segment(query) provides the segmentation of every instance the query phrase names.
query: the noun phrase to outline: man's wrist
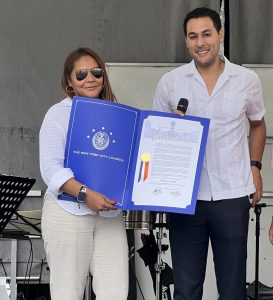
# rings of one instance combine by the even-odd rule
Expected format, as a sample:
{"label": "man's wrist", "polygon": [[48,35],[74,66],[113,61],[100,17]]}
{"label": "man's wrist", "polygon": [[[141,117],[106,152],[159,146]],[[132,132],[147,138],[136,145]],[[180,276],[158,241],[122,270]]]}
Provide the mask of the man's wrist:
{"label": "man's wrist", "polygon": [[260,170],[262,169],[262,163],[260,161],[252,160],[250,162],[251,166],[254,166]]}

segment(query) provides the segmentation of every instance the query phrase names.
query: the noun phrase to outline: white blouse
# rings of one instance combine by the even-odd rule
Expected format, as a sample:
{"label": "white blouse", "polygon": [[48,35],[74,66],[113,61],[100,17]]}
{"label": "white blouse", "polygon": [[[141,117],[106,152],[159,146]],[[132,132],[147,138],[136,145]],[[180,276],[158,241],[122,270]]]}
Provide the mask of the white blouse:
{"label": "white blouse", "polygon": [[[75,178],[72,170],[64,167],[65,151],[66,140],[70,115],[72,104],[72,100],[68,97],[51,107],[48,111],[45,116],[40,130],[39,143],[40,165],[40,169],[42,177],[48,188],[47,189],[46,194],[50,194],[62,208],[71,213],[76,215],[97,214],[84,204],[79,204],[76,202],[61,200],[57,198],[60,193],[60,187],[71,178]],[[99,212],[100,215],[107,217],[112,217],[119,214],[121,210],[111,211]]]}

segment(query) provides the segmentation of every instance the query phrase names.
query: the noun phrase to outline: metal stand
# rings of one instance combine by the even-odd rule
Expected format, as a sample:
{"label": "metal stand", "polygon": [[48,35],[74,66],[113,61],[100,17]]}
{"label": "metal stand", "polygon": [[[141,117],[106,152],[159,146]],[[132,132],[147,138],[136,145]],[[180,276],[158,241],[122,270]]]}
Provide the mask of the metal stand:
{"label": "metal stand", "polygon": [[154,267],[155,268],[156,276],[156,288],[155,290],[156,300],[162,300],[162,289],[161,274],[165,267],[162,261],[162,241],[163,237],[166,237],[166,234],[163,234],[163,227],[166,227],[164,223],[163,222],[164,213],[159,212],[158,217],[159,215],[159,221],[157,225],[159,227],[159,231],[158,231],[156,236],[157,238],[157,250],[158,248],[157,257],[157,262]]}
{"label": "metal stand", "polygon": [[255,300],[259,300],[259,247],[260,229],[260,216],[262,211],[262,207],[267,207],[272,206],[265,203],[259,203],[255,205],[254,212],[256,215],[256,227],[255,232],[256,240],[255,267],[255,282],[254,286],[255,294]]}
{"label": "metal stand", "polygon": [[0,238],[4,238],[11,239],[11,279],[10,277],[11,292],[10,299],[15,300],[17,296],[16,271],[17,263],[17,238],[23,238],[22,234],[18,232],[14,234],[14,231],[4,230],[4,229],[19,206],[24,199],[31,188],[34,184],[36,180],[34,179],[24,178],[4,175],[0,175],[0,197],[1,201],[0,210]]}
{"label": "metal stand", "polygon": [[[166,233],[163,233],[163,227],[168,228],[168,214],[161,212],[162,213],[157,212],[155,218],[152,219],[159,221],[157,223],[153,223],[152,230],[149,230],[149,235],[141,233],[141,238],[143,245],[143,247],[137,250],[138,253],[143,260],[145,265],[149,267],[149,270],[152,278],[153,284],[153,289],[157,300],[167,299],[171,299],[170,285],[173,284],[173,271],[171,267],[161,259],[162,253],[168,250],[169,246],[162,243],[162,239],[167,237]],[[159,231],[154,234],[153,229],[159,228]],[[163,220],[165,215],[167,220]]]}
{"label": "metal stand", "polygon": [[266,204],[264,203],[260,203],[262,204],[256,204],[255,209],[254,207],[254,212],[256,215],[256,228],[255,232],[256,240],[256,244],[255,263],[255,299],[258,300],[259,298],[259,288],[258,284],[259,276],[259,246],[260,228],[260,217],[262,209],[262,207],[266,207]]}

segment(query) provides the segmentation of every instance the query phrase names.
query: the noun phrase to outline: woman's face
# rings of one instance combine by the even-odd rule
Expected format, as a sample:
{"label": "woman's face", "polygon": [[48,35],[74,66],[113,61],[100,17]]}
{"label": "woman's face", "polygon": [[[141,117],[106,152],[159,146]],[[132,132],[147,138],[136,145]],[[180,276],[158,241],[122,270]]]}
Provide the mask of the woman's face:
{"label": "woman's face", "polygon": [[90,56],[83,56],[75,61],[73,70],[70,77],[69,84],[73,89],[76,96],[80,96],[94,98],[98,98],[101,91],[103,87],[103,72],[94,58]]}

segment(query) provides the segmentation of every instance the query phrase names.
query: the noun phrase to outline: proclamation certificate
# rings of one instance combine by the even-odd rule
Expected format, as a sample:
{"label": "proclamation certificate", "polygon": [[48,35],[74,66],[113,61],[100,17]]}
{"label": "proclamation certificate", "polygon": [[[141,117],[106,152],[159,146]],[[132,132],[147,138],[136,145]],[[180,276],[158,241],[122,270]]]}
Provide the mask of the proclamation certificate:
{"label": "proclamation certificate", "polygon": [[148,205],[150,204],[158,206],[179,207],[184,208],[191,203],[197,165],[203,130],[203,126],[198,122],[189,120],[165,118],[157,116],[149,116],[144,120],[139,147],[133,190],[132,201],[137,205]]}

